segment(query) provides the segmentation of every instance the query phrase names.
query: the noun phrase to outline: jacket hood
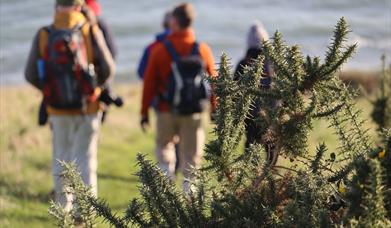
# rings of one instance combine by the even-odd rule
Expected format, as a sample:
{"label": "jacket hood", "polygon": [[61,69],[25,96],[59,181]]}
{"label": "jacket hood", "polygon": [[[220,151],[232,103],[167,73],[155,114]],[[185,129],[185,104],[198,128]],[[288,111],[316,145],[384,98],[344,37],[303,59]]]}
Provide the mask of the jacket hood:
{"label": "jacket hood", "polygon": [[181,40],[183,42],[192,43],[196,40],[194,31],[190,28],[188,29],[187,29],[175,32],[170,33],[167,37],[167,39],[172,40],[170,41],[177,40]]}
{"label": "jacket hood", "polygon": [[84,16],[81,12],[73,11],[69,12],[56,12],[54,19],[54,26],[58,29],[67,29],[72,28],[79,24],[85,23],[86,22],[86,18]]}
{"label": "jacket hood", "polygon": [[168,30],[166,30],[160,33],[155,36],[156,40],[157,41],[161,42],[162,41],[166,39],[166,38],[170,33],[170,31]]}

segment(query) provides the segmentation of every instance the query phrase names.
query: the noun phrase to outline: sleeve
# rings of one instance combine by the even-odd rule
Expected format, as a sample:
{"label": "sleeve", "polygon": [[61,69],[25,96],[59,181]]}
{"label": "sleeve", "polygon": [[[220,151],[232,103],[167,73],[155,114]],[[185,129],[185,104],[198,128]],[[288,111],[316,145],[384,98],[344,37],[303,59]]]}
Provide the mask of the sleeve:
{"label": "sleeve", "polygon": [[261,80],[261,87],[264,88],[270,88],[272,79],[273,71],[272,66],[268,60],[266,58],[264,63],[263,70],[263,74]]}
{"label": "sleeve", "polygon": [[102,85],[109,81],[114,76],[115,72],[115,64],[112,56],[107,46],[103,36],[102,32],[97,26],[93,26],[92,29],[92,36],[94,47],[94,57],[95,61],[94,62],[98,79],[98,85]]}
{"label": "sleeve", "polygon": [[117,55],[118,51],[117,50],[116,44],[115,44],[112,32],[110,28],[104,20],[99,18],[98,21],[99,28],[101,29],[105,40],[108,48],[110,52],[112,55],[113,59],[115,59]]}
{"label": "sleeve", "polygon": [[245,60],[241,60],[237,65],[234,73],[234,80],[239,80],[240,75],[244,73],[244,69],[246,65],[246,64]]}
{"label": "sleeve", "polygon": [[141,59],[137,69],[137,72],[139,76],[139,79],[143,80],[146,69],[148,63],[149,53],[149,47],[150,46],[146,47],[144,51]]}
{"label": "sleeve", "polygon": [[263,60],[265,61],[264,68],[264,73],[266,77],[272,77],[274,73],[274,71],[271,61],[270,61],[267,59]]}
{"label": "sleeve", "polygon": [[[214,57],[212,52],[209,46],[205,44],[201,44],[200,50],[203,58],[206,63],[206,70],[210,77],[217,77],[217,73],[215,63]],[[213,86],[212,88],[212,94],[210,99],[211,107],[211,111],[212,113],[215,112],[217,104],[217,100],[216,97],[213,92]]]}
{"label": "sleeve", "polygon": [[142,100],[141,115],[143,116],[147,116],[148,114],[148,110],[152,102],[152,101],[157,94],[158,88],[157,78],[159,77],[158,72],[158,55],[155,48],[150,52],[150,57],[147,64],[144,76],[143,87]]}
{"label": "sleeve", "polygon": [[215,63],[214,57],[212,52],[209,46],[205,44],[201,44],[201,53],[203,53],[202,56],[204,60],[206,63],[206,69],[208,74],[213,77],[217,76],[216,68]]}
{"label": "sleeve", "polygon": [[38,89],[42,90],[40,84],[37,66],[37,61],[38,61],[40,57],[39,42],[40,30],[36,34],[32,44],[28,58],[25,69],[25,79],[31,84]]}

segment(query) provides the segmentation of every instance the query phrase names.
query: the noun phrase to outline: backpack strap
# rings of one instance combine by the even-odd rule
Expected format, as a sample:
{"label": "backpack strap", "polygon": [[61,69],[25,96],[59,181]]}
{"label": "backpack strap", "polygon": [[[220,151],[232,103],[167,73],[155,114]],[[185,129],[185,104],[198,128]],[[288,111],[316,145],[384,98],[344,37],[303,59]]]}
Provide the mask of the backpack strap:
{"label": "backpack strap", "polygon": [[174,62],[176,62],[178,59],[178,54],[177,54],[175,49],[173,45],[170,41],[166,40],[164,40],[163,43],[170,55]]}
{"label": "backpack strap", "polygon": [[[178,60],[178,54],[177,54],[175,49],[173,45],[170,41],[166,40],[164,40],[163,43],[170,55],[174,62]],[[199,49],[199,44],[196,40],[196,42],[194,42],[191,53],[191,55],[198,55],[200,54]]]}
{"label": "backpack strap", "polygon": [[199,48],[199,44],[196,40],[193,45],[192,52],[191,50],[191,55],[200,55]]}
{"label": "backpack strap", "polygon": [[52,25],[47,25],[49,26],[42,27],[38,35],[38,42],[39,54],[40,58],[45,59],[47,58],[47,47],[49,40],[49,36],[52,30]]}
{"label": "backpack strap", "polygon": [[88,23],[86,22],[81,22],[77,24],[72,28],[70,29],[75,32],[80,30]]}
{"label": "backpack strap", "polygon": [[51,33],[53,29],[53,25],[49,25],[42,28],[42,29],[48,33],[49,35]]}

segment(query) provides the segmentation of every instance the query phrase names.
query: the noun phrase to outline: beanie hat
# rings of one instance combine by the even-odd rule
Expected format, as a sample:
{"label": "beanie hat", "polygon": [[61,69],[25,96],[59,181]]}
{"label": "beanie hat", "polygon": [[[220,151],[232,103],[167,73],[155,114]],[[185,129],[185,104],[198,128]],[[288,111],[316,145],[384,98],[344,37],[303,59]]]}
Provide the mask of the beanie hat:
{"label": "beanie hat", "polygon": [[94,12],[95,16],[100,16],[101,12],[101,5],[95,0],[87,0],[85,1],[87,6]]}
{"label": "beanie hat", "polygon": [[84,0],[56,0],[56,5],[63,6],[80,6],[84,5]]}
{"label": "beanie hat", "polygon": [[250,29],[247,38],[247,44],[248,48],[260,48],[262,47],[262,43],[263,41],[267,41],[269,38],[267,31],[266,31],[261,22],[257,21],[250,27]]}

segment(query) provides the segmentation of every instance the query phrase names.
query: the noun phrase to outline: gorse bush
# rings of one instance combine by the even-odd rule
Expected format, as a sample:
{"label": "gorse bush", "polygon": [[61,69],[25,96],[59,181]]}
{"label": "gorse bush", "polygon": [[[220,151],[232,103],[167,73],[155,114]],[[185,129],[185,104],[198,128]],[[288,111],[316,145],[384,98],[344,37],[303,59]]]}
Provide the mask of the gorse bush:
{"label": "gorse bush", "polygon": [[[80,218],[88,228],[93,225],[98,216],[111,225],[117,227],[137,226],[146,227],[328,227],[337,226],[390,227],[391,185],[390,177],[391,157],[391,133],[382,124],[390,118],[387,111],[378,112],[375,119],[381,129],[381,143],[374,144],[354,104],[355,92],[343,84],[336,75],[340,67],[355,51],[356,45],[346,45],[349,30],[346,22],[342,17],[336,26],[333,38],[324,59],[303,56],[298,46],[289,46],[284,42],[281,34],[276,32],[272,41],[264,43],[265,57],[273,64],[275,72],[271,89],[261,89],[260,82],[264,57],[253,62],[238,79],[234,80],[227,56],[222,55],[218,77],[209,79],[218,98],[214,132],[217,137],[206,145],[204,168],[194,171],[196,179],[188,193],[181,192],[162,172],[157,166],[138,154],[138,161],[141,199],[133,199],[122,216],[113,213],[105,202],[94,197],[78,176],[74,166],[64,164],[64,175],[69,193],[74,194],[74,209],[67,214],[58,206],[53,203],[50,210],[61,226],[72,225],[73,218]],[[309,150],[307,143],[314,119],[326,119],[334,129],[340,144],[336,152],[329,153],[326,145],[321,142],[314,152]],[[254,100],[260,102],[262,108],[258,116],[254,116],[261,132],[257,143],[244,152],[240,150],[240,143],[245,130],[245,120],[249,115]],[[294,165],[288,167],[276,166],[276,160],[281,156],[291,159]],[[388,99],[390,94],[383,93],[381,99]]]}
{"label": "gorse bush", "polygon": [[380,88],[376,98],[373,102],[374,109],[372,112],[372,117],[375,123],[379,126],[378,129],[380,132],[386,129],[391,127],[391,67],[387,69],[386,66],[386,57],[384,54],[382,57],[382,76],[380,80]]}

